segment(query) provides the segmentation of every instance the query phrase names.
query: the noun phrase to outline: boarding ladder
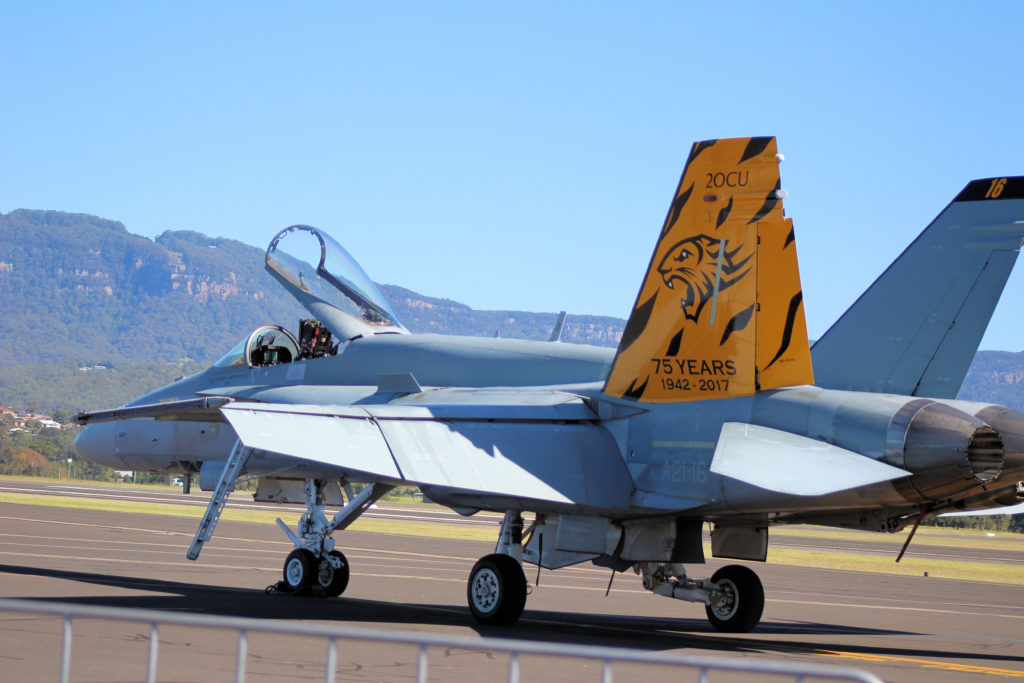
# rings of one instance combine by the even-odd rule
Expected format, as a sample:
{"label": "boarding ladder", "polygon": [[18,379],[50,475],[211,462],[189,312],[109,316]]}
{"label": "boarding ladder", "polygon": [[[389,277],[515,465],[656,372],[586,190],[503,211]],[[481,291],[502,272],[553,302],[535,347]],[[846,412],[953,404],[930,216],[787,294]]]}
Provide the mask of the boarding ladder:
{"label": "boarding ladder", "polygon": [[187,554],[188,560],[196,560],[200,554],[203,544],[211,538],[231,491],[233,491],[237,477],[253,449],[245,447],[240,440],[236,440],[235,444],[224,466],[220,478],[207,507],[206,511]]}

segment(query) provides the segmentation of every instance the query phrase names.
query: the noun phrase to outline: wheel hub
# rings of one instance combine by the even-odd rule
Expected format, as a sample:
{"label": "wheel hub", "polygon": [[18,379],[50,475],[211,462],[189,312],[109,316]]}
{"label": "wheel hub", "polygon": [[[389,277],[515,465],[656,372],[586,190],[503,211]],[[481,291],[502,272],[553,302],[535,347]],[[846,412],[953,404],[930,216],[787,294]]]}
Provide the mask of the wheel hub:
{"label": "wheel hub", "polygon": [[286,570],[286,575],[289,583],[294,586],[299,585],[303,579],[304,569],[302,561],[297,558],[293,558],[287,563]]}
{"label": "wheel hub", "polygon": [[318,570],[318,581],[321,586],[327,586],[332,582],[334,574],[334,568],[330,561],[325,558],[320,562]]}
{"label": "wheel hub", "polygon": [[499,586],[496,574],[490,569],[484,569],[479,571],[474,579],[472,595],[475,606],[482,612],[489,612],[493,610],[497,602],[499,593]]}
{"label": "wheel hub", "polygon": [[718,589],[715,591],[711,606],[716,615],[723,620],[728,619],[734,615],[738,606],[736,586],[731,581],[725,580],[720,580]]}

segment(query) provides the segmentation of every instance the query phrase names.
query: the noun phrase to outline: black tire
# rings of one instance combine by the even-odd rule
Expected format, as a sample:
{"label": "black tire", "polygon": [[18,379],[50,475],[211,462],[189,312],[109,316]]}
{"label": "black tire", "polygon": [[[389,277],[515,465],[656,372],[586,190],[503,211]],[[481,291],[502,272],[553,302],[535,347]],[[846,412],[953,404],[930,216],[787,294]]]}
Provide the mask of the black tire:
{"label": "black tire", "polygon": [[287,556],[283,568],[283,578],[284,590],[291,593],[306,593],[311,587],[315,577],[314,569],[316,564],[314,555],[308,550],[299,548],[294,550]]}
{"label": "black tire", "polygon": [[333,566],[326,556],[319,560],[316,579],[316,584],[326,597],[337,597],[344,592],[349,582],[350,570],[346,557],[340,552],[336,550],[331,550],[327,554],[340,560],[341,565],[338,569]]}
{"label": "black tire", "polygon": [[508,626],[516,622],[524,610],[527,591],[527,585],[525,575],[519,562],[507,555],[499,554],[491,554],[479,560],[472,569],[467,586],[467,600],[474,619],[482,625]]}
{"label": "black tire", "polygon": [[718,596],[706,608],[707,617],[714,628],[719,631],[737,633],[749,632],[759,623],[764,607],[764,591],[760,580],[754,572],[745,566],[737,565],[730,565],[717,570],[710,580],[719,586]]}

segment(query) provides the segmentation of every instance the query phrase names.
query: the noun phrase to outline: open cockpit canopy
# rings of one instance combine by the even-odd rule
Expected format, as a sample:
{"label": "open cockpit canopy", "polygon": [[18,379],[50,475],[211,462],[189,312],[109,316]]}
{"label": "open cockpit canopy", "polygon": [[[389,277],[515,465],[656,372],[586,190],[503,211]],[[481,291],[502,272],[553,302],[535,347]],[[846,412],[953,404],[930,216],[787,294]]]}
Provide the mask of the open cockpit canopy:
{"label": "open cockpit canopy", "polygon": [[408,332],[401,324],[376,286],[346,250],[329,236],[318,229],[307,225],[293,225],[279,232],[272,240],[266,252],[266,269],[277,280],[341,340],[348,340],[370,334]]}

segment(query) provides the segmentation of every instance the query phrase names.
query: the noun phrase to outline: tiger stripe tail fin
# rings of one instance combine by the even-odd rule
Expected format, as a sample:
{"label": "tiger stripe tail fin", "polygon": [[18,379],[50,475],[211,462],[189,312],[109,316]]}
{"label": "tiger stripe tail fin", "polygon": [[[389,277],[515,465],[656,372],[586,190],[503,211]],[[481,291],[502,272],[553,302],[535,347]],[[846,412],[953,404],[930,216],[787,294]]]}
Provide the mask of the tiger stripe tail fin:
{"label": "tiger stripe tail fin", "polygon": [[673,402],[749,395],[763,389],[814,383],[792,223],[784,217],[776,140],[772,136],[702,141],[693,145],[609,374],[603,393],[644,402]]}

